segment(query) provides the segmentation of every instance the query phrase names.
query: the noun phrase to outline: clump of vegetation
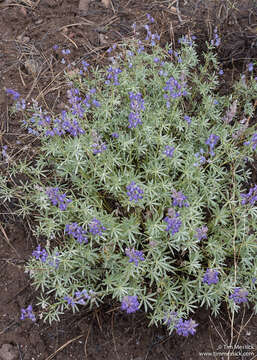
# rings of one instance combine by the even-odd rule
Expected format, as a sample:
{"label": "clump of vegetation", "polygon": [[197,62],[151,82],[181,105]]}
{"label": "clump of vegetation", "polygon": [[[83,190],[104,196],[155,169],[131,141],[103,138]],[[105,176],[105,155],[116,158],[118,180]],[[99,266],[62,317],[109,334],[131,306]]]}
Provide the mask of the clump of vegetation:
{"label": "clump of vegetation", "polygon": [[[80,72],[68,78],[70,88],[67,93],[70,108],[56,116],[47,113],[35,101],[29,108],[12,89],[7,91],[16,99],[16,109],[24,112],[24,124],[30,133],[41,139],[40,152],[32,163],[24,161],[9,169],[11,174],[24,173],[29,180],[17,188],[21,216],[32,215],[38,224],[33,233],[38,239],[38,245],[26,267],[36,288],[41,290],[42,295],[38,303],[42,309],[39,317],[52,322],[68,309],[78,311],[80,307],[98,305],[108,296],[121,303],[121,309],[129,313],[142,309],[150,316],[150,324],[167,324],[169,330],[184,336],[195,333],[197,325],[190,317],[198,307],[209,307],[216,316],[223,301],[233,311],[238,310],[241,303],[251,302],[257,307],[256,279],[257,275],[256,239],[257,231],[257,185],[251,182],[251,164],[256,153],[257,134],[250,122],[254,112],[254,100],[257,94],[257,83],[252,74],[252,68],[236,83],[230,95],[221,97],[217,91],[222,73],[214,52],[219,43],[217,35],[204,55],[204,63],[199,62],[194,39],[188,36],[180,39],[180,48],[175,52],[170,45],[163,49],[158,45],[159,36],[146,27],[147,36],[144,42],[134,41],[108,49],[112,64],[105,69],[91,67],[84,61]],[[4,178],[0,197],[15,196],[13,189],[9,190]],[[31,307],[22,311],[22,316],[35,319]]]}

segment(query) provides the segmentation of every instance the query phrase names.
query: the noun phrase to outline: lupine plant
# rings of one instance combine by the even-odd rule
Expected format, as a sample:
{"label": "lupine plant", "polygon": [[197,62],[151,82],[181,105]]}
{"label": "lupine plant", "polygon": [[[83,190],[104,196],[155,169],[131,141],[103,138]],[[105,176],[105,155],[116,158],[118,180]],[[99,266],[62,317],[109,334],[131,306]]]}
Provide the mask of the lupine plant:
{"label": "lupine plant", "polygon": [[[23,216],[33,215],[34,233],[38,240],[38,245],[27,265],[26,269],[36,287],[42,294],[37,306],[41,305],[40,317],[51,321],[59,319],[60,314],[69,309],[77,311],[83,306],[99,305],[108,295],[126,314],[144,310],[150,318],[150,324],[165,324],[180,335],[187,336],[195,333],[198,324],[191,318],[196,308],[207,306],[217,316],[224,301],[232,311],[237,311],[242,303],[252,303],[257,312],[256,278],[257,274],[257,185],[253,183],[252,165],[256,156],[256,131],[252,122],[257,92],[257,83],[252,71],[245,70],[245,76],[238,81],[229,95],[219,95],[219,66],[215,53],[220,40],[216,29],[212,43],[208,44],[203,63],[199,63],[194,39],[187,36],[181,39],[175,52],[170,44],[164,49],[158,45],[159,36],[150,30],[155,20],[148,17],[150,24],[145,27],[146,39],[112,47],[108,51],[112,64],[106,68],[90,67],[88,63],[82,61],[82,70],[68,78],[69,89],[67,95],[70,109],[58,115],[49,114],[35,102],[24,110],[24,103],[16,92],[7,90],[21,104],[18,108],[24,115],[24,127],[41,141],[40,151],[32,163],[24,161],[10,168],[10,176],[22,171],[27,177],[27,181],[17,188],[20,206],[19,214]],[[1,197],[5,197],[8,188],[4,187]],[[27,309],[23,316],[30,316]]]}

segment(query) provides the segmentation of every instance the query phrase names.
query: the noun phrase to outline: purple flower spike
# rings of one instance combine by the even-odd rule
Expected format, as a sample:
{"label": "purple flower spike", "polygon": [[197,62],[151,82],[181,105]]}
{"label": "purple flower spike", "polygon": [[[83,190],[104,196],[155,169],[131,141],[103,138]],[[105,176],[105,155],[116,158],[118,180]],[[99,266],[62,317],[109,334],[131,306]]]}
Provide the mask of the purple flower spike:
{"label": "purple flower spike", "polygon": [[249,63],[248,66],[248,71],[251,72],[253,71],[253,63]]}
{"label": "purple flower spike", "polygon": [[246,203],[251,203],[249,204],[254,205],[257,200],[257,185],[253,186],[255,187],[250,188],[249,192],[247,193],[249,194],[240,194],[243,199],[241,203],[243,205],[248,204]]}
{"label": "purple flower spike", "polygon": [[186,120],[188,124],[191,124],[191,117],[187,115],[185,115],[184,118],[184,120]]}
{"label": "purple flower spike", "polygon": [[163,152],[164,156],[165,154],[166,156],[171,158],[173,155],[175,148],[171,146],[167,146],[169,145],[165,146],[165,151]]}
{"label": "purple flower spike", "polygon": [[51,201],[53,205],[57,206],[58,205],[60,210],[62,211],[66,210],[67,206],[71,201],[70,199],[67,199],[65,194],[61,194],[59,191],[58,187],[54,188],[48,188],[46,191],[46,193]]}
{"label": "purple flower spike", "polygon": [[173,198],[173,205],[175,206],[179,206],[180,208],[184,206],[187,207],[189,207],[189,203],[185,200],[187,200],[187,197],[180,191],[177,192],[175,189],[172,189],[172,193],[171,197]]}
{"label": "purple flower spike", "polygon": [[180,214],[173,209],[171,208],[169,209],[168,210],[168,216],[164,218],[164,222],[168,223],[167,224],[167,226],[165,230],[165,231],[169,232],[170,230],[172,235],[173,235],[178,232],[182,224],[181,220],[179,218]]}
{"label": "purple flower spike", "polygon": [[65,227],[64,233],[65,232],[69,233],[67,234],[74,237],[77,241],[77,242],[82,243],[82,242],[87,243],[88,241],[86,234],[86,231],[80,226],[76,223],[71,223],[73,224],[67,224]]}
{"label": "purple flower spike", "polygon": [[237,287],[236,289],[235,287],[233,294],[232,293],[229,297],[229,299],[233,299],[236,304],[245,303],[249,300],[247,299],[248,293],[248,291],[240,288],[241,287]]}
{"label": "purple flower spike", "polygon": [[190,334],[194,335],[196,331],[196,329],[195,328],[199,325],[193,320],[192,319],[183,321],[183,319],[179,319],[179,320],[175,326],[177,334],[179,335],[186,336],[186,337]]}
{"label": "purple flower spike", "polygon": [[127,194],[129,197],[129,201],[133,201],[133,199],[136,203],[140,198],[141,200],[143,197],[142,195],[144,192],[140,187],[136,185],[134,181],[133,181],[126,187],[127,189]]}
{"label": "purple flower spike", "polygon": [[91,295],[89,295],[89,293],[92,294],[92,293],[91,289],[88,294],[88,291],[84,289],[85,290],[75,292],[75,298],[73,298],[69,296],[65,296],[64,299],[64,300],[68,302],[68,305],[70,305],[73,307],[76,305],[74,304],[85,305],[86,305],[86,300],[87,300],[91,299]]}
{"label": "purple flower spike", "polygon": [[95,235],[101,236],[103,231],[107,230],[106,229],[101,223],[98,219],[94,218],[92,223],[90,224],[89,225],[89,231],[92,235],[97,236]]}
{"label": "purple flower spike", "polygon": [[25,320],[27,318],[31,319],[34,323],[36,320],[36,318],[33,312],[32,305],[30,305],[25,309],[21,309],[21,315],[20,319],[23,320]]}
{"label": "purple flower spike", "polygon": [[209,285],[213,284],[217,284],[219,280],[218,276],[219,274],[219,272],[213,269],[207,269],[205,274],[203,278],[203,283],[205,283]]}
{"label": "purple flower spike", "polygon": [[200,227],[202,228],[198,228],[196,229],[197,233],[196,235],[195,233],[195,237],[197,237],[200,242],[203,239],[207,239],[207,237],[208,227],[204,226]]}
{"label": "purple flower spike", "polygon": [[131,92],[129,93],[130,103],[130,107],[132,111],[130,112],[129,117],[129,128],[136,128],[137,125],[142,123],[141,119],[140,114],[141,111],[145,110],[144,103],[144,99],[143,101],[141,93],[133,94],[135,93]]}
{"label": "purple flower spike", "polygon": [[119,138],[119,134],[116,132],[115,132],[110,135],[114,138]]}
{"label": "purple flower spike", "polygon": [[12,95],[13,99],[13,100],[17,100],[21,95],[17,92],[11,89],[8,89],[7,87],[6,92],[8,95]]}
{"label": "purple flower spike", "polygon": [[253,133],[252,139],[250,141],[244,142],[244,145],[250,145],[251,143],[252,147],[252,150],[256,150],[257,144],[257,133],[255,133],[254,135]]}
{"label": "purple flower spike", "polygon": [[48,255],[45,249],[42,249],[41,251],[41,247],[39,244],[36,249],[32,252],[32,256],[34,256],[37,260],[41,260],[42,262],[46,262],[46,260],[48,256]]}
{"label": "purple flower spike", "polygon": [[138,265],[139,260],[142,261],[146,260],[144,258],[143,252],[141,251],[135,250],[133,247],[132,249],[126,248],[125,251],[127,257],[128,255],[129,259],[129,263],[134,262],[134,263],[137,267]]}
{"label": "purple flower spike", "polygon": [[206,141],[205,144],[209,145],[210,147],[210,155],[213,156],[216,154],[213,151],[213,150],[215,146],[218,142],[220,138],[218,135],[213,134],[212,133]]}
{"label": "purple flower spike", "polygon": [[121,309],[126,311],[128,314],[136,312],[139,308],[139,304],[137,298],[137,296],[130,296],[128,295],[123,298],[121,306]]}

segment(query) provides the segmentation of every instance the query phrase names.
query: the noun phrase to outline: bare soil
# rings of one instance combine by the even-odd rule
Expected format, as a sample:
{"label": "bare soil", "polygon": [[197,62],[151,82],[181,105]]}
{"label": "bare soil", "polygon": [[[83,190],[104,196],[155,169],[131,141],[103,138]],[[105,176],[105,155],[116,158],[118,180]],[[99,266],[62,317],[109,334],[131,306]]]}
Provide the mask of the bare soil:
{"label": "bare soil", "polygon": [[[161,45],[171,41],[175,43],[180,36],[189,32],[197,36],[200,55],[206,41],[212,37],[213,31],[217,25],[223,43],[217,52],[224,71],[224,83],[221,89],[224,93],[228,91],[234,79],[239,77],[241,73],[246,71],[246,65],[257,56],[257,5],[255,1],[193,0],[182,1],[112,0],[108,9],[100,0],[90,1],[87,13],[79,11],[79,0],[30,0],[18,1],[0,0],[0,146],[8,145],[10,155],[14,158],[23,154],[35,154],[38,145],[34,138],[21,129],[19,117],[10,117],[8,110],[11,104],[5,93],[5,88],[11,88],[21,93],[28,101],[33,98],[52,111],[60,111],[64,106],[64,95],[67,87],[63,75],[69,63],[83,59],[92,64],[102,65],[106,63],[108,47],[133,35],[131,26],[134,22],[143,26],[146,22],[146,12],[154,17],[156,30],[161,36]],[[182,338],[173,333],[170,337],[165,328],[148,327],[148,322],[143,312],[127,315],[119,310],[119,305],[109,301],[98,309],[91,311],[85,309],[76,314],[68,313],[62,317],[61,322],[50,325],[39,320],[35,323],[20,320],[20,309],[31,304],[36,311],[40,311],[36,306],[38,293],[30,285],[29,277],[24,272],[24,266],[36,245],[36,240],[31,235],[30,228],[31,224],[25,219],[18,218],[14,213],[15,204],[0,204],[0,287],[1,291],[0,312],[0,360],[47,360],[86,359],[90,360],[111,359],[141,360],[228,359],[227,352],[233,350],[229,343],[237,344],[236,355],[229,358],[249,360],[256,359],[257,318],[248,307],[242,307],[241,313],[237,315],[233,327],[229,316],[225,307],[219,319],[212,318],[207,310],[201,308],[194,317],[199,324],[196,335],[192,337]],[[71,54],[65,57],[66,64],[61,63],[62,56],[61,49],[71,49]],[[0,171],[8,173],[8,167],[1,167]],[[53,51],[53,45],[59,45],[59,50]]]}

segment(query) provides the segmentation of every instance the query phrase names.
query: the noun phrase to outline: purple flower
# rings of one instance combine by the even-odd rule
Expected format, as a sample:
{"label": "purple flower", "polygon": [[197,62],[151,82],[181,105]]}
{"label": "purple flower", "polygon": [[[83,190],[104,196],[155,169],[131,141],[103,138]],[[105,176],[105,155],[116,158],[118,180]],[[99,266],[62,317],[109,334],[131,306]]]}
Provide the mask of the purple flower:
{"label": "purple flower", "polygon": [[178,335],[187,336],[190,334],[194,335],[196,331],[196,329],[195,329],[198,325],[195,321],[191,319],[183,321],[183,319],[179,319],[176,325],[175,326],[176,331]]}
{"label": "purple flower", "polygon": [[221,40],[218,35],[217,32],[217,26],[214,30],[214,37],[212,41],[211,39],[211,45],[216,46],[214,47],[218,47],[220,45],[221,41]]}
{"label": "purple flower", "polygon": [[12,95],[13,99],[13,100],[17,100],[21,95],[17,92],[11,89],[8,89],[7,87],[6,92],[8,95]]}
{"label": "purple flower", "polygon": [[145,110],[144,103],[144,99],[143,101],[141,93],[133,94],[135,93],[131,92],[129,93],[130,103],[130,107],[132,111],[130,112],[129,117],[129,128],[135,128],[138,124],[142,124],[140,113],[141,111]]}
{"label": "purple flower", "polygon": [[255,133],[254,135],[253,133],[252,139],[250,141],[244,142],[244,145],[250,145],[251,143],[252,147],[252,150],[255,150],[257,146],[257,133]]}
{"label": "purple flower", "polygon": [[97,236],[95,235],[102,236],[102,231],[105,231],[106,229],[101,223],[98,219],[94,218],[92,223],[90,224],[89,225],[89,231],[92,235]]}
{"label": "purple flower", "polygon": [[116,132],[115,132],[110,135],[114,138],[119,138],[119,134]]}
{"label": "purple flower", "polygon": [[125,296],[122,301],[121,308],[122,310],[126,310],[127,314],[135,312],[139,309],[139,304],[137,298],[137,296],[131,296],[127,295],[129,296]]}
{"label": "purple flower", "polygon": [[200,242],[203,239],[207,239],[207,237],[208,227],[204,226],[200,227],[202,228],[198,228],[196,229],[197,233],[196,235],[195,233],[195,237],[197,237]]}
{"label": "purple flower", "polygon": [[216,145],[220,138],[218,135],[213,134],[212,133],[206,141],[205,144],[209,145],[210,147],[210,155],[213,156],[216,154],[213,151],[215,145]]}
{"label": "purple flower", "polygon": [[27,318],[31,319],[34,323],[36,320],[36,318],[33,312],[32,305],[30,305],[25,309],[21,308],[21,315],[20,319],[23,320],[25,320]]}
{"label": "purple flower", "polygon": [[133,247],[132,249],[126,248],[125,251],[127,257],[128,255],[129,259],[129,263],[134,262],[135,265],[138,266],[138,261],[145,261],[144,256],[142,251],[136,250]]}
{"label": "purple flower", "polygon": [[170,230],[172,234],[173,235],[178,232],[182,224],[181,220],[179,218],[180,214],[173,209],[169,207],[168,212],[168,216],[164,218],[164,222],[168,223],[167,224],[167,226],[165,230],[165,231],[169,232]]}
{"label": "purple flower", "polygon": [[68,49],[62,49],[62,54],[66,55],[70,54],[70,50]]}
{"label": "purple flower", "polygon": [[67,224],[65,227],[64,233],[65,232],[69,233],[67,234],[72,236],[78,241],[76,242],[83,243],[81,242],[87,243],[88,241],[86,234],[86,231],[80,226],[76,223],[71,223],[73,224]]}
{"label": "purple flower", "polygon": [[114,85],[119,85],[118,75],[122,72],[122,70],[118,68],[113,68],[111,65],[107,70],[108,74],[107,77],[107,81],[106,79],[105,84],[109,85],[110,83],[111,85],[111,79]]}
{"label": "purple flower", "polygon": [[67,199],[65,194],[61,194],[58,188],[59,187],[54,188],[49,188],[45,191],[53,205],[57,206],[58,205],[60,210],[66,210],[67,206],[71,201],[70,199]]}
{"label": "purple flower", "polygon": [[127,195],[129,196],[129,201],[133,201],[133,199],[136,203],[140,198],[141,200],[143,197],[142,195],[144,192],[140,187],[136,185],[134,181],[133,181],[126,187],[127,191]]}
{"label": "purple flower", "polygon": [[229,299],[233,299],[236,304],[245,303],[249,300],[247,299],[248,293],[248,291],[239,287],[237,287],[236,289],[235,287],[233,294],[232,293],[229,297]]}
{"label": "purple flower", "polygon": [[186,120],[188,124],[191,124],[191,117],[187,115],[185,115],[184,118],[184,120]]}
{"label": "purple flower", "polygon": [[249,63],[248,66],[248,71],[251,72],[253,71],[253,63]]}
{"label": "purple flower", "polygon": [[204,152],[205,151],[201,148],[199,152],[195,154],[196,159],[200,162],[197,162],[193,164],[195,166],[199,166],[203,164],[207,161],[205,157],[204,155],[203,157]]}
{"label": "purple flower", "polygon": [[247,193],[249,194],[240,194],[243,199],[241,203],[243,205],[248,204],[246,203],[251,203],[249,204],[254,205],[257,200],[257,185],[253,186],[255,187],[250,188],[249,192]]}
{"label": "purple flower", "polygon": [[106,143],[102,141],[101,136],[100,137],[94,129],[92,132],[92,137],[94,141],[94,142],[91,146],[93,149],[93,153],[94,155],[99,154],[106,150],[107,148],[107,147]]}
{"label": "purple flower", "polygon": [[166,156],[171,158],[173,155],[175,148],[171,146],[167,146],[169,145],[165,146],[165,150],[164,150],[163,154],[166,155]]}
{"label": "purple flower", "polygon": [[219,274],[219,272],[213,269],[209,269],[209,267],[206,271],[206,272],[203,278],[203,283],[205,283],[209,285],[213,284],[217,284],[219,280],[218,276]]}
{"label": "purple flower", "polygon": [[223,75],[224,73],[225,72],[221,69],[220,71],[219,69],[219,75]]}
{"label": "purple flower", "polygon": [[46,262],[46,260],[48,256],[48,255],[45,249],[42,249],[41,251],[41,247],[39,244],[36,249],[32,252],[32,256],[34,256],[37,260],[41,260],[42,262]]}
{"label": "purple flower", "polygon": [[175,189],[171,189],[172,193],[171,197],[173,198],[173,205],[175,206],[179,206],[180,208],[184,206],[187,207],[189,207],[189,203],[185,200],[187,200],[187,197],[180,191],[177,192]]}
{"label": "purple flower", "polygon": [[170,106],[170,98],[175,99],[182,96],[186,96],[187,94],[186,90],[185,92],[186,84],[187,83],[180,84],[177,80],[172,77],[171,76],[167,82],[166,81],[166,86],[162,89],[164,90],[168,93],[163,95],[166,100],[166,105],[168,109]]}
{"label": "purple flower", "polygon": [[148,20],[150,23],[154,23],[155,21],[153,17],[149,14],[147,13],[146,15]]}
{"label": "purple flower", "polygon": [[92,293],[91,289],[88,294],[88,291],[84,289],[85,290],[75,292],[75,298],[73,298],[69,296],[65,296],[64,299],[65,300],[69,303],[67,304],[70,305],[73,307],[76,305],[74,304],[85,305],[86,305],[86,300],[87,300],[91,299],[91,295],[89,295],[89,293],[93,294]]}
{"label": "purple flower", "polygon": [[53,50],[57,51],[59,47],[56,43],[54,46],[53,44]]}
{"label": "purple flower", "polygon": [[93,152],[94,155],[99,154],[101,153],[107,149],[106,143],[104,142],[100,142],[102,143],[94,143],[92,144]]}

